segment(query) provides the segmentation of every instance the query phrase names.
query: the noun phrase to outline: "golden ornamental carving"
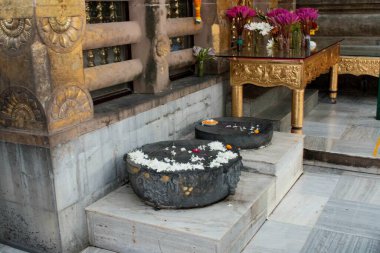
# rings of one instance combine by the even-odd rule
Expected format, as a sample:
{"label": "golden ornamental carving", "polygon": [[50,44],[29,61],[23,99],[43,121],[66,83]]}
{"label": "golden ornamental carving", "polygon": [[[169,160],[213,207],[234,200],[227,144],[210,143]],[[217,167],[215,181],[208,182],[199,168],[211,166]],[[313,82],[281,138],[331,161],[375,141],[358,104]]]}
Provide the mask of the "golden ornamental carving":
{"label": "golden ornamental carving", "polygon": [[33,35],[32,23],[32,19],[28,18],[21,18],[17,19],[16,18],[12,19],[0,19],[0,45],[3,51],[13,54],[19,52],[20,50],[31,42]]}
{"label": "golden ornamental carving", "polygon": [[69,86],[61,89],[56,92],[52,105],[51,112],[51,118],[54,120],[61,120],[73,117],[73,116],[77,116],[83,113],[92,112],[92,105],[90,102],[91,100],[88,94],[83,90],[77,86]]}
{"label": "golden ornamental carving", "polygon": [[81,37],[83,33],[84,25],[83,17],[81,16],[67,17],[63,16],[61,17],[48,17],[39,19],[39,29],[40,35],[44,43],[54,50],[59,53],[63,53],[70,52],[80,41]]}
{"label": "golden ornamental carving", "polygon": [[284,85],[292,89],[297,89],[301,87],[301,81],[302,65],[298,64],[287,64],[271,63],[267,62],[263,63],[244,61],[231,61],[231,85],[235,86],[250,83],[258,86],[269,87]]}
{"label": "golden ornamental carving", "polygon": [[30,91],[22,87],[11,87],[6,90],[1,94],[0,99],[0,124],[4,127],[9,127],[26,130],[46,130],[46,123],[44,111],[40,103]]}
{"label": "golden ornamental carving", "polygon": [[350,74],[359,76],[360,75],[369,75],[377,77],[379,77],[380,73],[380,57],[341,57],[341,61],[339,65],[339,71],[338,69],[339,74]]}
{"label": "golden ornamental carving", "polygon": [[335,46],[310,57],[305,61],[303,86],[306,87],[307,84],[314,80],[322,74],[329,72],[330,68],[334,65],[337,64],[340,58],[339,53],[339,46]]}

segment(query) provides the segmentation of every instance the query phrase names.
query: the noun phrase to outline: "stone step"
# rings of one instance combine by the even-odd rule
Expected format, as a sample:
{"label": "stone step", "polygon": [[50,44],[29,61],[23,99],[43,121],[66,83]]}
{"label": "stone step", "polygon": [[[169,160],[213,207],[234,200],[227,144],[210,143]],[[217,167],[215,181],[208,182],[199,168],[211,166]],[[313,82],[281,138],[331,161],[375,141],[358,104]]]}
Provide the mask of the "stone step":
{"label": "stone step", "polygon": [[14,248],[10,246],[6,245],[0,243],[0,253],[26,253],[28,252],[24,251]]}
{"label": "stone step", "polygon": [[122,187],[86,208],[88,221],[90,245],[117,252],[150,253],[168,252],[173,253],[187,253],[191,252],[202,253],[220,253],[241,252],[267,218],[269,194],[273,194],[275,186],[275,177],[256,173],[243,172],[235,194],[218,203],[202,208],[182,210],[162,210],[156,211],[142,202],[128,185]]}
{"label": "stone step", "polygon": [[[245,97],[243,101],[243,108],[244,116],[253,117],[257,115],[268,108],[277,104],[281,100],[286,97],[290,96],[291,92],[287,87],[283,87],[264,88],[255,86],[251,91],[247,91],[254,94],[246,94],[250,97]],[[228,98],[226,106],[226,116],[231,116],[231,98]]]}
{"label": "stone step", "polygon": [[80,252],[83,253],[115,253],[115,252],[107,250],[101,249],[102,248],[92,247],[88,247],[82,251]]}
{"label": "stone step", "polygon": [[268,203],[268,214],[270,214],[294,184],[303,172],[303,162],[304,140],[304,136],[280,132],[274,132],[271,145],[261,149],[255,150],[242,150],[241,155],[243,159],[244,168],[249,172],[260,173],[274,176],[275,180],[275,184],[273,189],[271,189],[272,193]]}
{"label": "stone step", "polygon": [[[265,110],[254,116],[257,118],[262,119],[266,119],[272,121],[275,131],[289,132],[291,128],[291,94],[284,97],[275,104],[269,107]],[[317,106],[318,102],[318,90],[310,89],[305,90],[304,111],[304,117],[305,117]]]}

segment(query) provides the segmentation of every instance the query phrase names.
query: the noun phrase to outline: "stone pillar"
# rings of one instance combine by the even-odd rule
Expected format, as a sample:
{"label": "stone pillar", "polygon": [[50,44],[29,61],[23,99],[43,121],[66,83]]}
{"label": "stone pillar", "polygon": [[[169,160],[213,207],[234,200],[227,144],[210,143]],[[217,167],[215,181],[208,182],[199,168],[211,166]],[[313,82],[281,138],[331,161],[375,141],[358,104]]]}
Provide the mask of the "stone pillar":
{"label": "stone pillar", "polygon": [[[60,198],[56,191],[68,185],[71,180],[59,179],[55,164],[61,160],[53,157],[49,139],[58,133],[93,117],[93,109],[92,100],[85,86],[82,56],[82,40],[85,24],[84,0],[0,0],[0,172],[0,242],[13,245],[34,252],[77,252],[88,243],[76,229],[69,230],[73,225],[69,222],[78,223],[78,219],[67,216],[66,220],[59,212]],[[70,165],[66,164],[65,169],[70,169]]]}
{"label": "stone pillar", "polygon": [[168,56],[170,52],[170,41],[166,31],[167,10],[166,8],[166,0],[148,0],[144,1],[138,0],[129,1],[130,12],[130,20],[138,22],[142,30],[143,38],[139,43],[132,45],[132,52],[133,58],[138,58],[142,60],[144,69],[141,77],[134,82],[134,93],[155,93],[170,89],[169,73]]}
{"label": "stone pillar", "polygon": [[92,99],[84,86],[84,82],[81,41],[85,26],[84,7],[84,1],[55,0],[21,0],[17,1],[1,0],[0,5],[0,131],[10,131],[17,130],[37,132],[46,135],[54,133],[88,119],[93,116]]}

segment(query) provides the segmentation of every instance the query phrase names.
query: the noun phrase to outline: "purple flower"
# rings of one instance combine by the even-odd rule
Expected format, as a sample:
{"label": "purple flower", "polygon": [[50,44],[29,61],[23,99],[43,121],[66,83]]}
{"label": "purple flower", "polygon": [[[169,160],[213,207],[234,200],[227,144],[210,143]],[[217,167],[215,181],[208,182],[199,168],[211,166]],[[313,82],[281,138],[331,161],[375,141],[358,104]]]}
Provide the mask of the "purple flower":
{"label": "purple flower", "polygon": [[306,23],[312,21],[310,22],[315,22],[318,18],[319,17],[318,10],[313,8],[300,8],[295,11],[296,15],[298,16],[301,21],[301,22]]}
{"label": "purple flower", "polygon": [[226,16],[231,19],[238,17],[245,19],[252,17],[253,17],[256,15],[256,11],[246,6],[234,6],[226,11]]}
{"label": "purple flower", "polygon": [[272,18],[277,16],[281,14],[287,14],[290,12],[287,10],[282,8],[279,8],[275,9],[267,13],[267,16],[270,18]]}
{"label": "purple flower", "polygon": [[294,24],[298,22],[299,22],[299,18],[296,14],[292,12],[290,12],[286,13],[280,14],[274,17],[275,22],[281,26],[285,26]]}

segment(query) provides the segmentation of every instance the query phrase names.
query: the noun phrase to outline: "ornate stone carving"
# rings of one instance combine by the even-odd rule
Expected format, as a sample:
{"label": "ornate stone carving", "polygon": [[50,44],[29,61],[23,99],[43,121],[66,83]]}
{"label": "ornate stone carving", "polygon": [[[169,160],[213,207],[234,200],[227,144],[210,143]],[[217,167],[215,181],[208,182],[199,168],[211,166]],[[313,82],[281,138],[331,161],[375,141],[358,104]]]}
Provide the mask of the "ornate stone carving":
{"label": "ornate stone carving", "polygon": [[22,18],[18,19],[0,19],[0,45],[3,51],[13,54],[19,52],[25,45],[29,44],[32,39],[33,35],[32,23],[32,19],[28,18]]}
{"label": "ornate stone carving", "polygon": [[379,77],[380,73],[380,57],[341,57],[341,61],[339,65],[339,74],[350,74],[359,76],[360,75],[369,75],[377,77]]}
{"label": "ornate stone carving", "polygon": [[68,86],[57,89],[54,93],[53,98],[50,104],[49,113],[49,126],[50,130],[60,128],[64,126],[70,125],[76,122],[80,122],[91,117],[92,116],[93,108],[91,97],[88,93],[77,86]]}
{"label": "ornate stone carving", "polygon": [[75,115],[91,111],[92,107],[90,103],[91,99],[88,97],[87,93],[77,86],[69,86],[61,89],[56,93],[53,101],[51,115],[52,119],[57,120],[69,118]]}
{"label": "ornate stone carving", "polygon": [[283,64],[264,62],[263,63],[246,61],[231,61],[231,85],[235,86],[238,85],[242,85],[246,83],[250,83],[258,86],[269,87],[283,85],[293,89],[301,87],[301,83],[302,65],[298,64]]}
{"label": "ornate stone carving", "polygon": [[61,53],[69,52],[78,44],[83,33],[84,25],[83,17],[81,16],[65,17],[61,17],[39,18],[39,32],[43,42],[55,51]]}
{"label": "ornate stone carving", "polygon": [[28,90],[22,87],[12,87],[7,89],[1,94],[0,99],[0,124],[4,127],[10,127],[27,130],[46,130],[46,120],[43,108],[39,102],[32,93]]}

